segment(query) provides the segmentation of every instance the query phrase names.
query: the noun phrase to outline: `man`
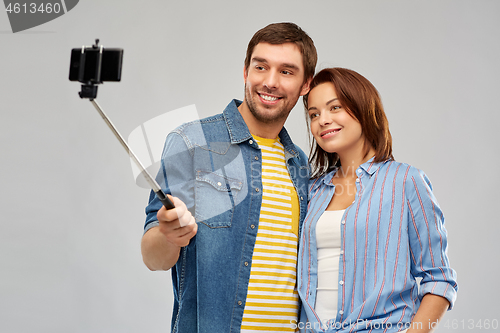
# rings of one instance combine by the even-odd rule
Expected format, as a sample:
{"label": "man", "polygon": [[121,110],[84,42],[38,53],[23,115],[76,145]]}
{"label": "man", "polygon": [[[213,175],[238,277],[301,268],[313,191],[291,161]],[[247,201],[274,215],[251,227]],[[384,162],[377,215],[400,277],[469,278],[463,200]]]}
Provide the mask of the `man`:
{"label": "man", "polygon": [[313,42],[303,30],[291,23],[276,23],[259,30],[253,37],[248,46],[244,70],[245,94],[243,102],[233,100],[221,114],[180,126],[167,137],[159,178],[166,193],[171,193],[175,208],[167,212],[152,192],[148,206],[145,230],[141,246],[145,265],[152,270],[171,270],[175,297],[172,324],[172,332],[199,332],[292,331],[297,318],[299,303],[296,288],[296,272],[298,233],[306,213],[309,172],[306,156],[291,140],[283,125],[299,97],[307,93],[314,73],[317,57]]}

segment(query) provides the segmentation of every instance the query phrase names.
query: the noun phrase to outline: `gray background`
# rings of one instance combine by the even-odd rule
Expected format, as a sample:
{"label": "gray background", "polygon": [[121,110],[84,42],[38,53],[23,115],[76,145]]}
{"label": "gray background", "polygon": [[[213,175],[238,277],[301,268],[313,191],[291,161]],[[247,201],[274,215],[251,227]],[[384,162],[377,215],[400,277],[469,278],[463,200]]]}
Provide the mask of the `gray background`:
{"label": "gray background", "polygon": [[[247,43],[255,31],[271,22],[290,21],[297,23],[314,39],[319,55],[318,69],[338,65],[356,70],[372,81],[382,95],[393,135],[395,159],[418,166],[429,175],[446,217],[451,265],[458,271],[460,289],[455,309],[444,316],[450,327],[453,320],[459,331],[480,331],[466,326],[499,318],[498,289],[498,195],[495,188],[499,186],[498,97],[500,70],[500,0],[414,1],[116,1],[85,0],[60,18],[25,32],[12,34],[5,11],[0,12],[0,109],[1,113],[0,232],[0,332],[166,332],[170,322],[172,298],[169,272],[149,272],[141,261],[140,244],[148,191],[135,185],[128,157],[89,102],[78,98],[79,84],[67,81],[70,50],[100,38],[104,46],[125,48],[122,82],[101,85],[98,100],[126,138],[135,127],[169,111],[195,103],[201,117],[221,112],[231,98],[243,98],[243,62]],[[293,138],[305,151],[309,151],[303,110],[299,103],[286,124]],[[448,331],[442,323],[439,332]]]}

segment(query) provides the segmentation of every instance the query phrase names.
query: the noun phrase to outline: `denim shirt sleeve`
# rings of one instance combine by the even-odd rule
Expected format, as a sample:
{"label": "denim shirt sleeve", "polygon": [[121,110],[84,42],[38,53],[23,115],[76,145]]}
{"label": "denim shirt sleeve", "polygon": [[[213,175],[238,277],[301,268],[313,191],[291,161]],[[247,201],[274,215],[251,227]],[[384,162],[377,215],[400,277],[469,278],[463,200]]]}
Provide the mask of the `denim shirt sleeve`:
{"label": "denim shirt sleeve", "polygon": [[432,192],[432,186],[427,176],[421,170],[411,167],[405,186],[410,217],[408,224],[409,242],[410,240],[411,270],[412,274],[421,278],[419,295],[420,299],[426,294],[430,293],[444,297],[449,301],[451,310],[455,301],[458,288],[456,281],[456,272],[450,267],[447,252],[447,234],[444,224],[444,216]]}
{"label": "denim shirt sleeve", "polygon": [[[180,132],[176,131],[170,133],[167,137],[162,155],[160,169],[156,178],[157,182],[165,193],[170,194],[177,197],[185,203],[188,209],[192,210],[194,205],[194,187],[193,160],[192,155],[185,138]],[[162,205],[152,190],[149,199],[149,203],[146,209],[146,220],[144,230],[145,233],[151,228],[158,225],[156,214]]]}

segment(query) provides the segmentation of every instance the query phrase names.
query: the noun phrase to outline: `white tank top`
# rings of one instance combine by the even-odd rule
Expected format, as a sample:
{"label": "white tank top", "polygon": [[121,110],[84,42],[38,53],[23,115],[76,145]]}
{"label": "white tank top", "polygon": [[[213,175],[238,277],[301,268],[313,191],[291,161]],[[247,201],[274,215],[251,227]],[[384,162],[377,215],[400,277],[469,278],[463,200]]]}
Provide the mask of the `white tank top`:
{"label": "white tank top", "polygon": [[341,247],[341,231],[340,227],[342,218],[345,210],[337,210],[333,211],[324,211],[317,223],[316,228],[316,235],[318,255],[318,281],[316,295],[315,311],[323,323],[324,322],[337,316],[338,291],[339,258]]}

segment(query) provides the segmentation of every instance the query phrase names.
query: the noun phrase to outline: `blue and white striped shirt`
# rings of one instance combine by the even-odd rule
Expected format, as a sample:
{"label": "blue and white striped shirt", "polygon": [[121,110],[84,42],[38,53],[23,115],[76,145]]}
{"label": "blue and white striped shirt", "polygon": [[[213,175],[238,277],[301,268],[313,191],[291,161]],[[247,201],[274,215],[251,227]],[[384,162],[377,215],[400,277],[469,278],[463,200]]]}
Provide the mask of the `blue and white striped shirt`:
{"label": "blue and white striped shirt", "polygon": [[[299,248],[298,279],[299,294],[302,301],[301,320],[298,326],[302,332],[398,332],[408,327],[418,308],[423,295],[430,293],[444,297],[450,302],[450,310],[455,300],[457,292],[456,273],[449,265],[447,254],[447,233],[444,227],[444,217],[432,191],[430,181],[422,171],[409,165],[391,160],[375,164],[370,160],[360,166],[356,172],[358,177],[355,201],[344,211],[341,227],[341,253],[339,261],[338,312],[336,317],[322,323],[314,311],[317,282],[317,264],[316,223],[330,202],[336,188],[331,182],[334,171],[311,181],[309,187],[309,203],[307,216],[302,228]],[[419,290],[416,278],[421,278]]]}

